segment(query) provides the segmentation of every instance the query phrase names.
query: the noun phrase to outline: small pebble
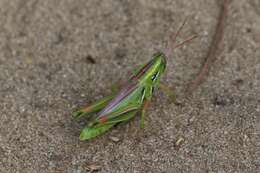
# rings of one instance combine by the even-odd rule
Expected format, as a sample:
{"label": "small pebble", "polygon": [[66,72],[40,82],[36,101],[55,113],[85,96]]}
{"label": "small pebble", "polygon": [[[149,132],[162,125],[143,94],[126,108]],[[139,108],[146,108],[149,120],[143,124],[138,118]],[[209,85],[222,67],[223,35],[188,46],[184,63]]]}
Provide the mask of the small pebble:
{"label": "small pebble", "polygon": [[99,171],[101,169],[101,165],[93,163],[93,164],[86,165],[84,166],[87,171],[92,172]]}
{"label": "small pebble", "polygon": [[119,138],[114,136],[111,136],[108,138],[114,142],[118,142],[120,139]]}
{"label": "small pebble", "polygon": [[181,147],[179,146],[184,142],[184,138],[182,137],[180,137],[175,143],[176,148],[177,147]]}

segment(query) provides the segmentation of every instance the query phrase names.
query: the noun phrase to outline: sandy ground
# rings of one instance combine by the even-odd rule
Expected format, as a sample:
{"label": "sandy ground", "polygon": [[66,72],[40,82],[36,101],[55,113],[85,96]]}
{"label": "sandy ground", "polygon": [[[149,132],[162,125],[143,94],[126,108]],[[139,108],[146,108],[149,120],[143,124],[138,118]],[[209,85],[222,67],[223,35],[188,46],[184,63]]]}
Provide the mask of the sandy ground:
{"label": "sandy ground", "polygon": [[[229,7],[229,16],[221,50],[207,79],[193,94],[190,99],[183,99],[187,85],[197,74],[203,62],[213,34],[219,10],[218,1],[200,0],[151,1],[147,0],[130,1],[108,0],[62,0],[0,0],[0,173],[28,173],[59,172],[78,173],[87,172],[89,168],[99,168],[99,172],[153,172],[178,173],[183,172],[204,173],[255,173],[260,172],[260,20],[260,0],[232,0]],[[153,53],[163,47],[171,32],[175,31],[188,15],[188,21],[178,40],[180,41],[195,33],[199,33],[200,37],[184,47],[175,50],[174,55],[168,59],[167,71],[162,81],[171,86],[175,86],[178,99],[184,104],[180,106],[173,105],[160,90],[156,91],[146,117],[144,130],[140,129],[140,120],[138,116],[131,122],[119,125],[109,132],[91,141],[81,142],[78,138],[80,130],[85,122],[74,121],[71,117],[71,112],[110,93],[110,85],[121,79],[126,79],[135,67],[148,61]]]}

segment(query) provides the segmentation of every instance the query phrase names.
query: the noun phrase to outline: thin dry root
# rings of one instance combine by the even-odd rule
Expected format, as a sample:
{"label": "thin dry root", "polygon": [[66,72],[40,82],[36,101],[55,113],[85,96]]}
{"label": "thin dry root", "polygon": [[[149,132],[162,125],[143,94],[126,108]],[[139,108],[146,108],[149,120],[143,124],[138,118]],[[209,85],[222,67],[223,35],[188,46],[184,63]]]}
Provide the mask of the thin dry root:
{"label": "thin dry root", "polygon": [[205,59],[206,59],[204,64],[201,69],[198,75],[192,80],[188,86],[186,93],[186,96],[190,96],[195,89],[204,81],[209,72],[210,68],[215,60],[217,56],[217,52],[221,43],[223,39],[225,24],[226,18],[227,20],[228,10],[228,0],[223,0],[223,3],[218,20],[218,22],[216,26],[216,30],[214,35],[209,49]]}

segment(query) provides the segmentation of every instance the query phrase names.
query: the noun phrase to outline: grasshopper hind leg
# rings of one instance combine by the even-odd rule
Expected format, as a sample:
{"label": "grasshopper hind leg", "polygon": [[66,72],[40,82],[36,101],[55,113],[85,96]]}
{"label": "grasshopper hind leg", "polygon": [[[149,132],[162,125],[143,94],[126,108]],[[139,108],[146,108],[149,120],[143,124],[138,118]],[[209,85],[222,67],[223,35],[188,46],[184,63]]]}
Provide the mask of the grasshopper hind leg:
{"label": "grasshopper hind leg", "polygon": [[95,128],[85,127],[82,131],[79,138],[83,141],[83,140],[87,140],[95,137],[101,134],[102,134],[107,131],[115,125],[116,124],[109,124],[105,125],[98,127]]}
{"label": "grasshopper hind leg", "polygon": [[80,140],[87,140],[95,137],[102,134],[107,131],[115,125],[119,123],[127,121],[134,117],[136,113],[137,113],[139,109],[139,105],[130,105],[125,108],[111,113],[92,122],[83,129],[80,135]]}
{"label": "grasshopper hind leg", "polygon": [[122,81],[118,81],[117,83],[112,85],[111,90],[112,90],[112,94],[101,99],[97,101],[91,105],[81,109],[72,113],[72,115],[74,118],[89,117],[90,117],[95,114],[102,109],[108,104],[108,102],[112,100],[112,99],[116,94],[121,87],[123,83]]}
{"label": "grasshopper hind leg", "polygon": [[104,108],[113,97],[115,95],[112,95],[105,97],[99,100],[98,101],[91,105],[81,109],[77,111],[72,113],[72,114],[74,118],[89,117],[95,114],[99,111]]}

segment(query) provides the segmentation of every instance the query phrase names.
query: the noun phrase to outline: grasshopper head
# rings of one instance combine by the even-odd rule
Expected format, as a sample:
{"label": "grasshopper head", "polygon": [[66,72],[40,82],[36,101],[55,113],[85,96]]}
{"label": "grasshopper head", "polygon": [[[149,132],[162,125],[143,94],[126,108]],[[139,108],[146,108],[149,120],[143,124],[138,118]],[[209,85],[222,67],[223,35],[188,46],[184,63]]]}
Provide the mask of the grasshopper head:
{"label": "grasshopper head", "polygon": [[154,54],[152,59],[146,64],[143,66],[133,78],[137,79],[142,83],[148,83],[154,85],[159,82],[161,76],[165,70],[166,66],[166,58],[164,54],[160,52],[155,54]]}

